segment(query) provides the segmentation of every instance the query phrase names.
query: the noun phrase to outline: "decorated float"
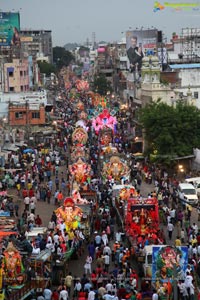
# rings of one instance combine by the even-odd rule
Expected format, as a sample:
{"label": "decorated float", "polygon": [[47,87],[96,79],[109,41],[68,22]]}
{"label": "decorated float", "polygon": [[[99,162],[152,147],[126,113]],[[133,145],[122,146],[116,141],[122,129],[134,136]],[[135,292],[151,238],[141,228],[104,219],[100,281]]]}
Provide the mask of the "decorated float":
{"label": "decorated float", "polygon": [[85,145],[87,143],[88,137],[87,131],[82,127],[77,127],[79,128],[76,128],[72,134],[72,140],[73,144]]}
{"label": "decorated float", "polygon": [[87,163],[85,162],[83,158],[78,158],[78,160],[74,163],[71,165],[69,165],[69,171],[73,178],[73,181],[75,181],[79,184],[84,184],[90,181],[91,177],[90,174],[91,170],[91,166]]}
{"label": "decorated float", "polygon": [[129,198],[127,204],[125,211],[125,230],[127,235],[135,240],[136,240],[138,236],[147,236],[156,235],[159,229],[159,219],[158,202],[156,198],[152,198],[144,199],[141,200],[135,197],[136,198]]}
{"label": "decorated float", "polygon": [[79,92],[87,92],[89,89],[89,83],[87,81],[83,80],[77,80],[76,83],[76,87]]}
{"label": "decorated float", "polygon": [[7,247],[3,253],[2,267],[3,273],[4,282],[6,282],[6,284],[12,288],[21,288],[25,278],[24,275],[24,269],[21,256],[19,252],[15,247],[12,242],[9,242]]}
{"label": "decorated float", "polygon": [[63,205],[56,209],[55,211],[57,218],[57,225],[62,224],[60,223],[64,222],[67,233],[68,232],[71,230],[77,229],[80,225],[80,223],[82,216],[82,209],[81,211],[80,207],[76,206],[74,200],[70,197],[66,197],[68,198],[65,198]]}
{"label": "decorated float", "polygon": [[103,110],[96,118],[94,117],[92,121],[92,125],[96,133],[97,135],[101,129],[110,128],[114,133],[117,122],[117,121],[115,116],[111,115],[108,109],[103,109]]}
{"label": "decorated float", "polygon": [[104,181],[107,180],[114,179],[115,182],[121,182],[122,179],[127,180],[129,180],[130,173],[130,169],[128,166],[126,161],[121,161],[123,160],[119,158],[121,157],[116,156],[112,156],[109,160],[108,162],[104,162],[102,172],[102,174]]}
{"label": "decorated float", "polygon": [[99,137],[99,141],[102,146],[106,147],[112,144],[113,134],[113,130],[109,128],[105,128],[101,130],[100,129]]}

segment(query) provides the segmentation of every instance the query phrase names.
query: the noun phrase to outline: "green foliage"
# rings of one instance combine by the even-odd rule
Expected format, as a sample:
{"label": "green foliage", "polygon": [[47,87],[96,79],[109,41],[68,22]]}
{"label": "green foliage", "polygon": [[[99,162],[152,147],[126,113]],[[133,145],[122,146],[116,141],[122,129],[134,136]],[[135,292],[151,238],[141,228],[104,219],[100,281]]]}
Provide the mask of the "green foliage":
{"label": "green foliage", "polygon": [[200,143],[200,111],[196,107],[178,102],[176,106],[177,107],[169,106],[165,103],[158,102],[154,103],[151,103],[141,110],[139,117],[139,119],[145,131],[145,138],[147,142],[148,147],[147,154],[153,154],[159,157],[167,157],[191,155],[193,152],[193,148],[199,147]]}
{"label": "green foliage", "polygon": [[38,61],[38,65],[41,73],[46,74],[48,77],[51,73],[55,73],[56,69],[54,65],[47,63],[49,62],[43,61]]}
{"label": "green foliage", "polygon": [[55,65],[59,70],[64,66],[68,66],[74,59],[74,58],[73,54],[69,51],[65,50],[65,48],[63,47],[58,47],[58,46],[53,48],[53,60]]}
{"label": "green foliage", "polygon": [[112,93],[113,90],[111,86],[111,83],[107,80],[105,75],[101,74],[102,75],[97,76],[94,78],[93,87],[93,91],[98,93],[103,96],[105,96],[107,93],[108,92]]}

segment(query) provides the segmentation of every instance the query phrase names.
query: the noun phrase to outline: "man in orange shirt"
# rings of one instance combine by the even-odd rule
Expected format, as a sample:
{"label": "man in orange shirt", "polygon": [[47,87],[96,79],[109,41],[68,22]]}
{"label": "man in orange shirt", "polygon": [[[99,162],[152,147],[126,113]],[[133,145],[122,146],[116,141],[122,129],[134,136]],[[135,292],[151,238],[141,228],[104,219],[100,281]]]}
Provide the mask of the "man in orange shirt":
{"label": "man in orange shirt", "polygon": [[64,198],[62,192],[60,190],[57,197],[59,204],[63,199]]}

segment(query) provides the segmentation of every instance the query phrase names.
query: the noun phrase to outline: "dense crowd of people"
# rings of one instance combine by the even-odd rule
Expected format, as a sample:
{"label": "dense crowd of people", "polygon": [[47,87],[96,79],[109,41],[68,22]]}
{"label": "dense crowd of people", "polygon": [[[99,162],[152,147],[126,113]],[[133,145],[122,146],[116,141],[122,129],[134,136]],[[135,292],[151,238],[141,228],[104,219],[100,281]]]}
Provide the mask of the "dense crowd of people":
{"label": "dense crowd of people", "polygon": [[[66,253],[73,250],[75,258],[84,263],[82,273],[78,275],[76,270],[70,270],[58,286],[47,285],[36,300],[67,300],[71,299],[90,300],[153,299],[151,300],[165,299],[161,289],[152,284],[150,279],[143,280],[144,274],[141,264],[137,265],[137,255],[144,255],[144,249],[146,245],[155,244],[159,245],[169,244],[175,246],[187,245],[188,249],[188,266],[184,275],[177,284],[180,299],[193,300],[198,293],[198,285],[200,278],[200,230],[197,221],[192,219],[192,206],[188,205],[183,209],[177,197],[176,189],[178,181],[170,178],[166,171],[159,167],[150,164],[145,161],[138,162],[134,160],[130,160],[131,175],[129,183],[133,184],[138,193],[138,197],[143,198],[142,191],[142,185],[147,184],[152,191],[147,197],[157,197],[159,205],[160,229],[154,236],[136,236],[134,246],[127,239],[117,211],[113,201],[112,192],[113,180],[109,179],[103,183],[99,161],[99,151],[98,138],[91,126],[91,122],[87,122],[89,153],[88,159],[91,166],[91,181],[87,182],[88,190],[95,191],[97,198],[90,202],[90,212],[93,216],[91,226],[91,235],[86,238],[84,231],[80,228],[67,231],[64,222],[57,224],[57,215],[53,212],[47,227],[46,235],[39,234],[34,238],[29,239],[29,233],[36,227],[44,227],[43,216],[37,211],[38,202],[42,201],[48,205],[53,204],[55,208],[62,204],[65,197],[69,194],[72,177],[68,170],[70,162],[70,148],[72,144],[72,134],[75,125],[79,118],[79,111],[70,99],[70,91],[62,93],[63,102],[55,104],[54,112],[57,116],[62,118],[62,128],[58,133],[57,137],[49,146],[43,145],[28,150],[23,146],[16,152],[10,153],[0,183],[1,197],[0,212],[9,212],[11,217],[16,218],[17,237],[12,238],[18,249],[27,251],[31,255],[36,255],[45,250],[50,251],[55,260],[60,261],[65,258]],[[128,154],[130,143],[127,137],[123,132],[128,130],[119,110],[117,116],[119,121],[116,128],[117,132],[114,141],[114,145],[121,154]],[[89,112],[94,109],[89,96],[85,95],[79,95],[81,101]],[[37,277],[36,271],[27,264],[25,273],[29,280]],[[51,272],[46,268],[44,272],[44,278],[51,279]],[[15,190],[17,200],[9,195],[9,190]],[[7,243],[3,242],[2,255]],[[18,168],[14,169],[16,160]]]}

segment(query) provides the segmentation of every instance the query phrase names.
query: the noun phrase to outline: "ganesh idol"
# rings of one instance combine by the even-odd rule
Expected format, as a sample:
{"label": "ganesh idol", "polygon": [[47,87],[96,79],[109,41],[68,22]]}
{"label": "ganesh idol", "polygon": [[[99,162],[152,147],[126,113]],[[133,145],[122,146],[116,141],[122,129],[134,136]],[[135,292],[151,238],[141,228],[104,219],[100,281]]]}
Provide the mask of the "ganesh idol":
{"label": "ganesh idol", "polygon": [[82,209],[77,206],[75,206],[75,204],[72,198],[68,197],[66,199],[65,197],[64,204],[60,207],[55,210],[55,211],[57,218],[57,223],[58,225],[64,222],[67,231],[68,231],[72,229],[77,229],[80,224],[81,219],[83,214]]}
{"label": "ganesh idol", "polygon": [[71,174],[74,178],[77,183],[83,183],[87,181],[87,180],[90,176],[91,166],[88,164],[84,162],[82,158],[79,158],[76,163],[73,164],[69,166],[69,170]]}
{"label": "ganesh idol", "polygon": [[108,178],[110,178],[110,177],[117,181],[120,181],[121,177],[123,177],[123,176],[128,178],[130,173],[130,170],[126,163],[122,162],[118,156],[112,156],[109,162],[104,164],[103,169],[103,175]]}
{"label": "ganesh idol", "polygon": [[17,285],[22,283],[24,279],[24,278],[23,274],[24,270],[22,263],[22,259],[20,254],[18,250],[15,247],[12,242],[9,242],[7,247],[3,253],[2,267],[4,276],[7,283],[13,286],[13,285]]}

